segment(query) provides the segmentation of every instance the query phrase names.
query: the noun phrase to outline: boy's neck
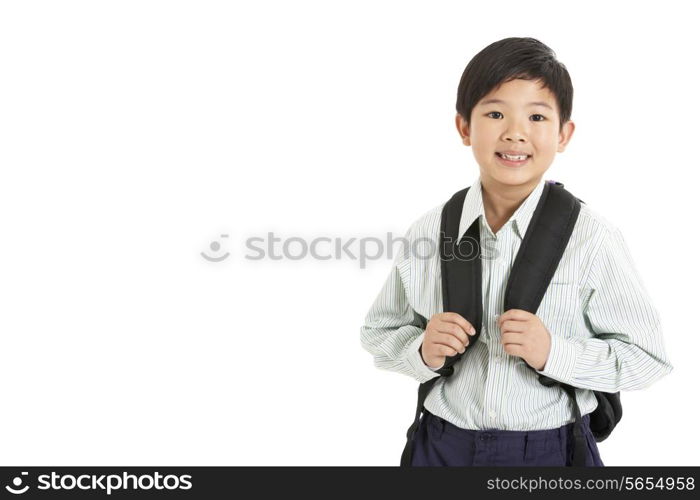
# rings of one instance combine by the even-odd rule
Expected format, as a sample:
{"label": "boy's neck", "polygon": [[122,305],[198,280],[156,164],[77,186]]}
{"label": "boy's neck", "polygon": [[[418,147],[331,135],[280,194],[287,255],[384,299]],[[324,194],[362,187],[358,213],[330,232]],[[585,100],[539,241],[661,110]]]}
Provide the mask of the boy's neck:
{"label": "boy's neck", "polygon": [[532,192],[538,184],[541,179],[536,179],[531,184],[515,186],[495,186],[482,179],[482,197],[486,218],[494,233],[507,221],[522,203]]}

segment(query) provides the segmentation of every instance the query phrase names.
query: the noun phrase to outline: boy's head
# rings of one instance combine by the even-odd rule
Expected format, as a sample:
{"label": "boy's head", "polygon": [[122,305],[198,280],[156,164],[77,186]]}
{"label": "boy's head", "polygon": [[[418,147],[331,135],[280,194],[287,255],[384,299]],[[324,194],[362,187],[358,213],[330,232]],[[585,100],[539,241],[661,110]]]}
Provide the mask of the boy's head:
{"label": "boy's head", "polygon": [[[472,58],[463,73],[458,87],[456,125],[465,145],[471,146],[481,170],[482,180],[511,185],[531,185],[536,183],[550,166],[557,151],[562,152],[574,131],[574,124],[570,119],[572,109],[573,89],[568,71],[551,49],[536,39],[511,37],[492,43]],[[528,154],[526,161],[511,161],[501,155],[505,152]]]}

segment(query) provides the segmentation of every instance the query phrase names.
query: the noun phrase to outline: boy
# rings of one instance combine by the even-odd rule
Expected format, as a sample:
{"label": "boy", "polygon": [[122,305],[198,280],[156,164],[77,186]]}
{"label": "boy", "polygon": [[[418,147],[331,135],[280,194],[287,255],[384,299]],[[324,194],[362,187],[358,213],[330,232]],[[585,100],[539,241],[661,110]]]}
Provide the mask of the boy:
{"label": "boy", "polygon": [[[425,400],[423,415],[413,440],[411,465],[467,466],[478,465],[571,465],[572,401],[560,386],[548,387],[538,383],[538,373],[574,387],[588,447],[585,465],[604,466],[589,426],[590,414],[598,404],[593,391],[613,392],[643,389],[673,370],[665,351],[658,314],[639,276],[619,229],[583,203],[572,233],[536,315],[520,309],[502,310],[504,291],[513,262],[544,187],[544,175],[558,152],[563,152],[575,129],[571,116],[573,89],[568,72],[549,47],[532,38],[506,38],[484,48],[466,66],[458,88],[456,126],[464,144],[471,147],[481,172],[464,199],[458,238],[479,218],[481,244],[489,250],[482,257],[483,322],[478,339],[454,366],[453,376],[439,378]],[[406,374],[421,383],[436,377],[446,357],[465,352],[475,327],[456,312],[443,312],[438,242],[442,204],[425,213],[408,228],[404,250],[396,258],[388,279],[369,311],[361,331],[361,345],[374,356],[376,367]],[[429,255],[419,242],[433,241]],[[426,326],[416,318],[430,318]]]}

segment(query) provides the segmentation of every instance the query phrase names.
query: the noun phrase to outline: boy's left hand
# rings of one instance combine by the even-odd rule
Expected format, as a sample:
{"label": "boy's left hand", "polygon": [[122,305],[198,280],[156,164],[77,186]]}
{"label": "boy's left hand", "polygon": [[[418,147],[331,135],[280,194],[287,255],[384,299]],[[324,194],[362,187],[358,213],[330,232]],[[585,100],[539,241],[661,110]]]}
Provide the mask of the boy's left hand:
{"label": "boy's left hand", "polygon": [[501,342],[507,354],[520,357],[531,366],[537,370],[543,370],[549,355],[551,344],[551,334],[536,315],[522,309],[510,309],[499,316],[498,325],[501,332]]}

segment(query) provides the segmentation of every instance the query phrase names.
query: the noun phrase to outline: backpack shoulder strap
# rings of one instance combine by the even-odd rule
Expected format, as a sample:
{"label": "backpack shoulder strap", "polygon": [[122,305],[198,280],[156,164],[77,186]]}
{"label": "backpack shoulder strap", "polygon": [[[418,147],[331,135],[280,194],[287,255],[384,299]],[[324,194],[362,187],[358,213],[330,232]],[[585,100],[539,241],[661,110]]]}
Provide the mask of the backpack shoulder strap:
{"label": "backpack shoulder strap", "polygon": [[546,183],[514,262],[506,287],[504,302],[504,311],[516,308],[536,314],[538,308],[560,261],[575,226],[581,207],[580,200],[564,189],[562,183]]}
{"label": "backpack shoulder strap", "polygon": [[[474,344],[480,334],[482,319],[482,289],[481,249],[479,219],[475,220],[467,230],[460,241],[457,241],[459,228],[464,201],[469,188],[456,192],[445,205],[442,212],[440,237],[441,277],[443,305],[443,312],[454,312],[459,314],[467,320],[475,329],[477,333],[470,339],[470,345]],[[461,358],[462,354],[457,354],[446,358],[444,367],[437,372],[443,375],[451,375],[453,370],[452,365]]]}

